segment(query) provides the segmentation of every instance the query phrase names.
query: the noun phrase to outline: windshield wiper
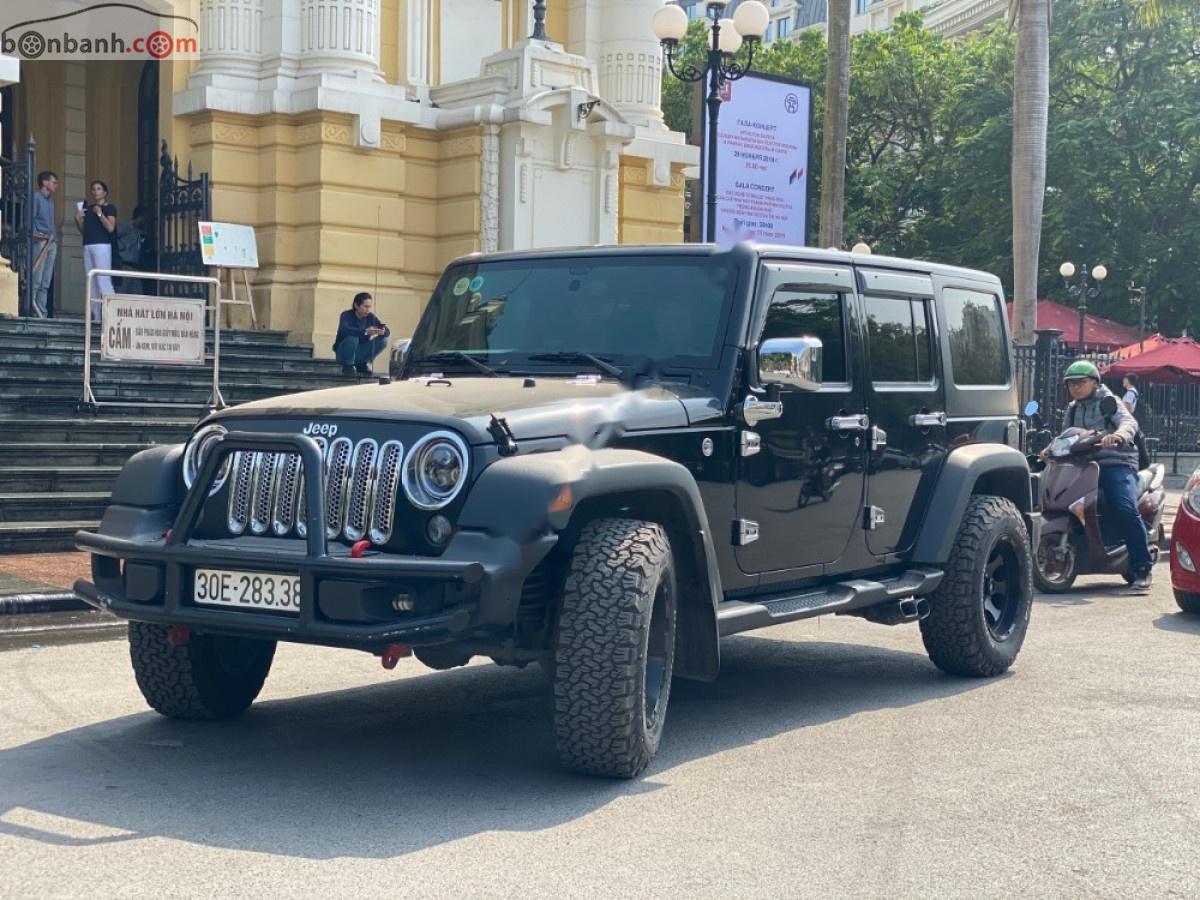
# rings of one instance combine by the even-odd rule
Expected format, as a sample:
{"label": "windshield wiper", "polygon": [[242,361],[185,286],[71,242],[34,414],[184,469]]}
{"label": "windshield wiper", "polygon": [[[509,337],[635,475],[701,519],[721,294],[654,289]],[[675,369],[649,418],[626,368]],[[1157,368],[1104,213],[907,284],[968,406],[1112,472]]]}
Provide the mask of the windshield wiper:
{"label": "windshield wiper", "polygon": [[454,350],[445,350],[423,357],[416,362],[422,363],[435,362],[443,362],[451,360],[460,360],[466,362],[482,373],[491,377],[502,377],[500,372],[488,366],[464,351]]}
{"label": "windshield wiper", "polygon": [[576,362],[585,362],[604,373],[618,379],[622,379],[623,373],[621,369],[611,364],[609,360],[583,351],[559,351],[550,353],[530,355],[528,360],[538,362],[561,362],[565,363]]}

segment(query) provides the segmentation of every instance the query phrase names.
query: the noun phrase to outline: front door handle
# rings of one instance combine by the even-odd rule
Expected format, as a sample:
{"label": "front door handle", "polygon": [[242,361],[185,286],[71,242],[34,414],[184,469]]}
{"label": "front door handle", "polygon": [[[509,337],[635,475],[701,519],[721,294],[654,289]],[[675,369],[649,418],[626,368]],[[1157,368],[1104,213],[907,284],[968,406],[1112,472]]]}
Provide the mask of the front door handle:
{"label": "front door handle", "polygon": [[923,412],[914,414],[909,417],[909,424],[914,427],[920,428],[945,427],[947,419],[945,412]]}
{"label": "front door handle", "polygon": [[836,431],[866,431],[869,426],[869,417],[865,414],[855,414],[853,415],[840,415],[829,418],[826,422],[826,426],[829,430]]}

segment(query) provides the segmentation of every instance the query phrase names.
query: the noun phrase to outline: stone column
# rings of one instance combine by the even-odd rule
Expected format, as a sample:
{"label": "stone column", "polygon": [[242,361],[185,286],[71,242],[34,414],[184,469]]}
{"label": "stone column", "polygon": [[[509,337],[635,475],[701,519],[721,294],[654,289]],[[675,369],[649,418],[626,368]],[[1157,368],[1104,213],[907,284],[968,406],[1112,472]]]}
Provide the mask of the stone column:
{"label": "stone column", "polygon": [[432,21],[431,0],[407,0],[406,11],[405,81],[417,99],[427,99],[429,90],[430,54],[431,47]]}
{"label": "stone column", "polygon": [[593,25],[594,42],[587,40],[594,48],[600,84],[600,94],[618,110],[628,122],[637,126],[662,127],[661,92],[663,61],[660,47],[651,27],[651,19],[663,0],[603,0],[602,13],[591,18],[589,24]]}
{"label": "stone column", "polygon": [[380,65],[381,0],[300,0],[301,14],[300,52],[301,50],[301,70],[353,75],[364,73],[377,81],[383,81]]}
{"label": "stone column", "polygon": [[263,49],[263,36],[264,0],[200,0],[200,55],[196,71],[235,74],[256,74],[260,66]]}

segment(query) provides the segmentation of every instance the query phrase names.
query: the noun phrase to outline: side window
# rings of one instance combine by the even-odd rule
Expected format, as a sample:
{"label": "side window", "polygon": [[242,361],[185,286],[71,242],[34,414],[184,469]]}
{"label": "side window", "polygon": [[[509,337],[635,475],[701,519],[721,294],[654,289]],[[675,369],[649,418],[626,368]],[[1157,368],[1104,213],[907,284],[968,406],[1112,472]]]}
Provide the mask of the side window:
{"label": "side window", "polygon": [[952,376],[955,384],[965,386],[1005,386],[1008,381],[1008,367],[1004,344],[1001,304],[998,297],[989,293],[947,287],[943,293],[943,305],[950,351]]}
{"label": "side window", "polygon": [[928,302],[922,299],[875,296],[866,296],[864,300],[871,371],[871,380],[875,383],[928,383],[932,381],[931,339]]}
{"label": "side window", "polygon": [[822,377],[824,382],[843,383],[848,381],[846,367],[844,313],[844,299],[842,293],[805,290],[785,286],[776,290],[772,297],[768,310],[762,339],[814,336],[822,340]]}

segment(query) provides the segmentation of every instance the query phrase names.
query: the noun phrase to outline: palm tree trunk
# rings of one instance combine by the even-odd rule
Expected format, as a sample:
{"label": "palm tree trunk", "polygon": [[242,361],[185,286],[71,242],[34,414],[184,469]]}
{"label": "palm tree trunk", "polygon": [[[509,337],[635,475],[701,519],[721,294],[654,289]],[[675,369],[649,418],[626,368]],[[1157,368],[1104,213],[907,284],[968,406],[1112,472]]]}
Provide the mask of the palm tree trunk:
{"label": "palm tree trunk", "polygon": [[851,11],[851,0],[828,0],[827,12],[828,34],[828,49],[823,136],[819,242],[821,247],[840,247],[843,242],[844,202],[850,71],[850,55],[849,34]]}
{"label": "palm tree trunk", "polygon": [[1013,333],[1018,342],[1028,344],[1034,341],[1042,216],[1045,187],[1049,78],[1049,42],[1050,0],[1014,0],[1019,6],[1014,80],[1012,186],[1014,278],[1013,303]]}

